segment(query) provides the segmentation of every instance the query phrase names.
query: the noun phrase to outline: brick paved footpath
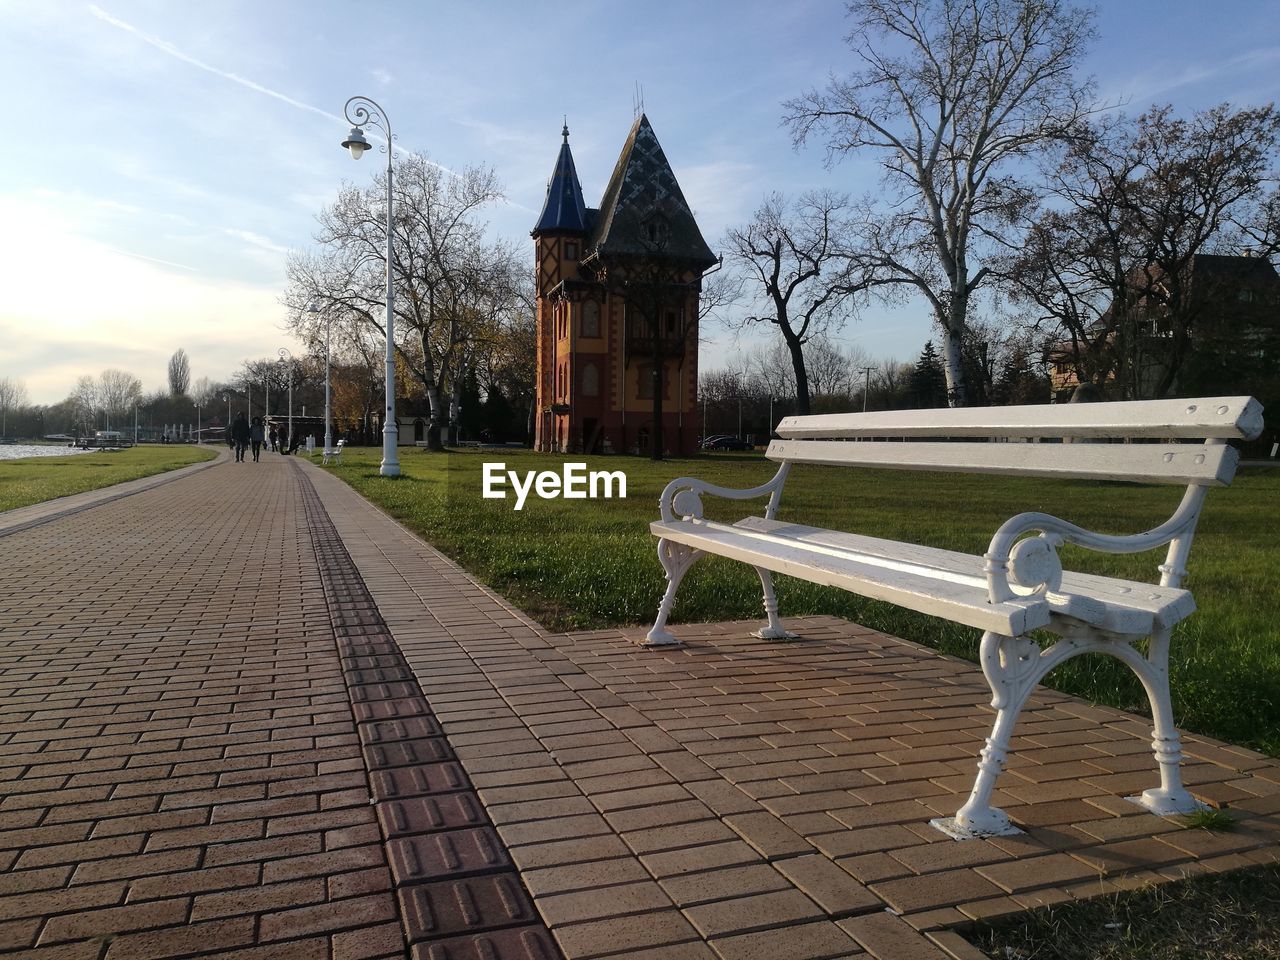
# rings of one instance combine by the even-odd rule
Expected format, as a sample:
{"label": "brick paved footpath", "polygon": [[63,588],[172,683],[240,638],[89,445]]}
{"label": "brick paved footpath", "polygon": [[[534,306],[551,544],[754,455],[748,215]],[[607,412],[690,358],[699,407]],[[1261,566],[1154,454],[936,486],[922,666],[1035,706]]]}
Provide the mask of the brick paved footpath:
{"label": "brick paved footpath", "polygon": [[41,957],[453,957],[602,957],[803,960],[810,957],[973,958],[974,953],[949,927],[969,920],[1188,875],[1280,860],[1280,764],[1240,748],[1187,737],[1187,780],[1203,799],[1231,806],[1241,825],[1229,835],[1183,830],[1120,799],[1155,781],[1143,720],[1045,691],[1024,716],[997,799],[1027,831],[1021,837],[954,843],[926,826],[930,817],[954,812],[972,782],[976,752],[990,723],[985,685],[975,667],[829,617],[789,622],[806,640],[781,646],[748,639],[744,623],[683,627],[687,648],[656,652],[631,645],[639,630],[550,635],[318,468],[271,456],[258,465],[226,463],[69,516],[0,533],[0,949]]}

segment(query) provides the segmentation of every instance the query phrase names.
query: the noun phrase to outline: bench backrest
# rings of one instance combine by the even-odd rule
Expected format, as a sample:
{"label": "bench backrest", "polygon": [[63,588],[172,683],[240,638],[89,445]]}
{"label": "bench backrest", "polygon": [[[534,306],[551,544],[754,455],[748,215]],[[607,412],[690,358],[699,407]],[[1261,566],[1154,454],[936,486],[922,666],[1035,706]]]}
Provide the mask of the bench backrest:
{"label": "bench backrest", "polygon": [[[1173,400],[890,411],[873,413],[796,416],[783,419],[765,455],[780,462],[1060,477],[1083,477],[1204,486],[1229,484],[1234,474],[1239,455],[1225,440],[1257,438],[1263,427],[1262,406],[1250,396]],[[1114,443],[994,443],[990,440],[1068,440],[1133,440],[1166,442]],[[1199,439],[1201,443],[1167,442]]]}

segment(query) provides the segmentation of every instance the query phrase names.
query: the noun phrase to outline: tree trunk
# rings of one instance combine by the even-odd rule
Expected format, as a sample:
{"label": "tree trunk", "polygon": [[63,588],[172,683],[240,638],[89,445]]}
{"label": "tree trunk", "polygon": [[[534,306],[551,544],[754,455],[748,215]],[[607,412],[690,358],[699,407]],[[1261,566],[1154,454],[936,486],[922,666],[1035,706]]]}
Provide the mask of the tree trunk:
{"label": "tree trunk", "polygon": [[791,358],[795,380],[795,392],[796,414],[802,416],[810,414],[810,399],[809,382],[803,352],[803,346],[799,339],[791,335],[788,327],[781,327]]}
{"label": "tree trunk", "polygon": [[943,361],[949,407],[963,407],[968,405],[968,393],[962,356],[962,342],[967,313],[968,293],[953,289],[946,315],[939,318],[945,333],[942,343],[943,349]]}
{"label": "tree trunk", "polygon": [[654,330],[655,346],[653,360],[652,386],[653,390],[653,429],[651,433],[651,460],[658,461],[663,460],[663,396],[665,385],[665,372],[661,347],[660,329],[655,319]]}

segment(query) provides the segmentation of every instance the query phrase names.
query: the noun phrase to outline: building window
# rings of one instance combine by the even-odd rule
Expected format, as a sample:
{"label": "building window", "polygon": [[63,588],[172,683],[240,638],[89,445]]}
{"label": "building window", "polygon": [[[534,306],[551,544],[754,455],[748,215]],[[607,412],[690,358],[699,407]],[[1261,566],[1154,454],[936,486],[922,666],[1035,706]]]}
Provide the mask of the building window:
{"label": "building window", "polygon": [[576,242],[569,241],[565,243],[564,254],[566,260],[571,261],[576,260],[578,253],[578,248]]}
{"label": "building window", "polygon": [[589,299],[583,304],[582,313],[582,337],[596,338],[600,337],[599,308],[598,302]]}
{"label": "building window", "polygon": [[653,388],[654,376],[654,367],[651,365],[640,365],[638,369],[637,385],[638,397],[641,399],[651,399],[654,394]]}
{"label": "building window", "polygon": [[597,367],[594,363],[589,363],[584,366],[582,374],[582,392],[585,397],[597,397],[599,394],[599,372]]}
{"label": "building window", "polygon": [[669,338],[674,338],[678,332],[678,315],[676,311],[672,310],[667,310],[665,317],[666,328],[665,335]]}

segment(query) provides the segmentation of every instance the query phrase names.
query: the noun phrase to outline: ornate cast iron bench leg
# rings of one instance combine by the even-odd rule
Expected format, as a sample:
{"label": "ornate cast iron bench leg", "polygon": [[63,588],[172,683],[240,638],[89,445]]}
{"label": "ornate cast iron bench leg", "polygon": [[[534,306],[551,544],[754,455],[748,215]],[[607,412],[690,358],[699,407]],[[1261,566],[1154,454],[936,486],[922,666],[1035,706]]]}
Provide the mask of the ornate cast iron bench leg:
{"label": "ornate cast iron bench leg", "polygon": [[677,645],[681,642],[665,628],[674,603],[676,592],[683,577],[694,561],[701,555],[700,551],[681,544],[669,541],[664,538],[658,541],[658,556],[666,575],[667,585],[654,625],[647,634],[643,645],[648,647]]}
{"label": "ornate cast iron bench leg", "polygon": [[763,588],[763,603],[768,623],[753,633],[754,637],[770,640],[782,640],[795,639],[797,635],[786,630],[781,623],[778,613],[778,604],[770,570],[760,567],[755,567]]}

